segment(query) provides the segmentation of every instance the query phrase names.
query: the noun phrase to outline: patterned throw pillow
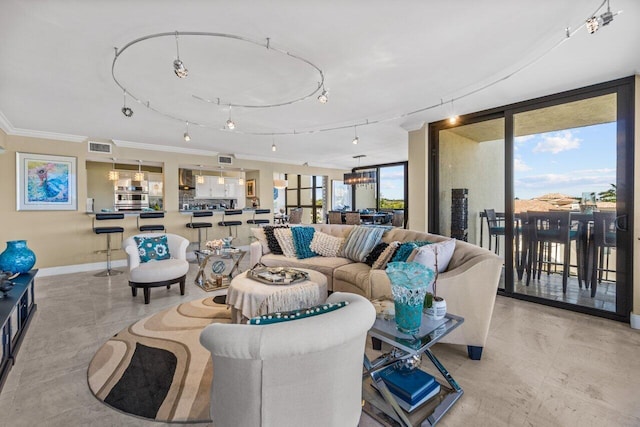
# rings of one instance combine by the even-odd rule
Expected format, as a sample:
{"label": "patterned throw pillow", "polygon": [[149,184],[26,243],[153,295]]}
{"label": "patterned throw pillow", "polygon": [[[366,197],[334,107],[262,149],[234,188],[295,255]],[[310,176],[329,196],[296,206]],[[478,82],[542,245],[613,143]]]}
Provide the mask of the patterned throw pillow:
{"label": "patterned throw pillow", "polygon": [[288,226],[267,226],[263,227],[265,235],[267,240],[267,244],[269,248],[272,253],[278,255],[282,255],[283,253],[278,241],[275,236],[274,231],[275,229],[284,228],[288,228]]}
{"label": "patterned throw pillow", "polygon": [[292,234],[296,255],[298,259],[303,259],[312,257],[317,256],[317,253],[310,249],[310,244],[313,238],[315,232],[315,228],[307,226],[299,226],[291,228]]}
{"label": "patterned throw pillow", "polygon": [[455,250],[456,241],[454,238],[446,241],[423,246],[417,249],[414,256],[409,261],[417,262],[435,271],[436,261],[436,252],[437,254],[438,273],[444,272],[447,268]]}
{"label": "patterned throw pillow", "polygon": [[161,236],[145,238],[134,236],[141,262],[144,263],[152,261],[157,261],[171,258],[166,235]]}
{"label": "patterned throw pillow", "polygon": [[319,255],[325,257],[337,257],[343,244],[345,239],[341,237],[336,237],[326,233],[318,231],[316,231],[310,244],[310,249]]}
{"label": "patterned throw pillow", "polygon": [[406,242],[401,244],[395,253],[392,259],[393,262],[406,262],[408,258],[411,254],[414,249],[421,247],[425,245],[431,244],[433,242],[423,241],[414,241],[412,242]]}
{"label": "patterned throw pillow", "polygon": [[364,262],[371,267],[372,267],[374,263],[389,245],[385,242],[380,242],[379,244],[375,246],[373,250],[368,254]]}
{"label": "patterned throw pillow", "polygon": [[341,255],[356,262],[363,262],[366,257],[381,240],[384,233],[387,229],[382,227],[354,226],[349,234],[341,251]]}
{"label": "patterned throw pillow", "polygon": [[330,312],[345,306],[349,303],[345,301],[341,301],[336,303],[327,303],[307,308],[285,312],[270,313],[252,318],[247,321],[247,324],[254,325],[264,325],[278,323],[310,317]]}
{"label": "patterned throw pillow", "polygon": [[374,262],[371,269],[385,269],[388,263],[392,258],[396,250],[400,246],[401,242],[395,241],[389,244],[386,248]]}
{"label": "patterned throw pillow", "polygon": [[274,234],[283,253],[285,257],[295,258],[296,256],[295,248],[293,240],[292,231],[290,228],[274,228]]}

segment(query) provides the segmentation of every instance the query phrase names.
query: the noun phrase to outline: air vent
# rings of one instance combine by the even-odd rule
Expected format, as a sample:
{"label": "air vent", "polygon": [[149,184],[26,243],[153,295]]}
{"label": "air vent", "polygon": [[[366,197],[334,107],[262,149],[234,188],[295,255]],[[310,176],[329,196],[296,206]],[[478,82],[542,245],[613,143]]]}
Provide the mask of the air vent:
{"label": "air vent", "polygon": [[218,155],[218,163],[224,165],[232,165],[233,163],[233,157],[229,156]]}
{"label": "air vent", "polygon": [[94,142],[90,141],[89,142],[88,146],[88,150],[90,153],[94,153],[111,154],[112,152],[112,148],[111,144],[107,143]]}

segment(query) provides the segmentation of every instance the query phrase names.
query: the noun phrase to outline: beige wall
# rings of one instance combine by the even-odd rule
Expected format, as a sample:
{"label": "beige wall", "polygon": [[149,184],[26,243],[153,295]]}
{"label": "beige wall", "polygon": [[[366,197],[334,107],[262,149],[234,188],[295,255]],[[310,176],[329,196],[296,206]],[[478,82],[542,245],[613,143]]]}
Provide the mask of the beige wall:
{"label": "beige wall", "polygon": [[428,148],[427,131],[428,127],[425,123],[421,129],[409,132],[408,139],[408,197],[409,203],[407,227],[413,230],[423,231],[427,231],[428,225],[427,185],[428,179]]}
{"label": "beige wall", "polygon": [[[10,135],[6,135],[0,129],[0,143],[4,143],[6,150],[4,154],[0,154],[0,186],[3,203],[0,207],[0,223],[4,224],[0,231],[0,243],[12,240],[27,240],[28,245],[37,255],[36,268],[56,267],[104,262],[106,255],[94,253],[106,247],[106,238],[92,233],[92,217],[86,214],[87,182],[86,160],[89,156],[86,142],[80,143],[50,140]],[[77,187],[78,211],[16,211],[16,152],[72,156],[77,158]],[[165,208],[167,212],[164,222],[169,232],[182,235],[193,241],[197,240],[197,232],[186,229],[185,225],[189,220],[189,216],[178,211],[178,170],[181,166],[198,164],[215,165],[218,158],[199,155],[156,151],[114,146],[114,154],[104,156],[105,161],[110,162],[111,157],[134,160],[140,159],[146,162],[156,162],[163,165],[165,177]],[[272,185],[274,172],[325,175],[332,179],[342,179],[345,170],[319,168],[235,159],[234,168],[242,168],[255,171],[248,174],[248,178],[255,177],[262,207],[272,209]],[[126,217],[122,224],[125,228],[125,238],[136,233],[136,217]],[[209,239],[227,236],[227,229],[214,225],[209,234]],[[239,227],[239,244],[247,244],[249,240],[249,226]],[[121,250],[114,254],[114,259],[125,259]],[[91,154],[89,160],[95,160],[101,155]],[[246,221],[252,215],[246,214],[241,220]],[[218,217],[214,217],[212,222],[219,221]]]}

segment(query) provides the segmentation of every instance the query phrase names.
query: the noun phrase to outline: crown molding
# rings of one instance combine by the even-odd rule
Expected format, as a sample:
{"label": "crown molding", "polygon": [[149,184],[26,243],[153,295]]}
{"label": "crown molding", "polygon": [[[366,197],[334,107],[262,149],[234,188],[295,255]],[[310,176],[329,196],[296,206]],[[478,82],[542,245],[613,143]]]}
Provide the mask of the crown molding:
{"label": "crown molding", "polygon": [[212,156],[217,156],[220,152],[197,149],[181,147],[168,146],[144,143],[112,139],[112,141],[117,147],[130,148],[154,151],[199,155]]}
{"label": "crown molding", "polygon": [[76,135],[51,132],[26,129],[16,128],[11,124],[9,120],[1,110],[0,113],[0,127],[7,135],[11,135],[29,137],[44,139],[48,139],[72,142],[78,142],[78,143],[86,141],[89,137]]}

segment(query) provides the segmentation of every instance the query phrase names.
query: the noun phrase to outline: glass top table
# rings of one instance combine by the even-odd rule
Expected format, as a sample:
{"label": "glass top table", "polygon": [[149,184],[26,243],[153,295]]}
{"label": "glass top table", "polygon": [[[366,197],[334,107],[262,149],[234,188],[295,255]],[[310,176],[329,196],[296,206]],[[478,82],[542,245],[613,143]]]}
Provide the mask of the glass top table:
{"label": "glass top table", "polygon": [[[231,247],[222,249],[210,250],[198,250],[194,251],[197,261],[199,265],[199,269],[195,279],[195,283],[206,291],[210,291],[227,288],[234,273],[241,273],[239,266],[247,251]],[[207,278],[206,267],[210,260],[212,260],[211,270],[213,272]]]}
{"label": "glass top table", "polygon": [[[363,389],[364,411],[384,425],[395,426],[434,426],[463,394],[462,389],[430,349],[434,345],[464,322],[464,318],[448,313],[443,320],[432,320],[423,314],[421,326],[417,333],[409,335],[397,330],[394,317],[379,313],[373,326],[369,331],[370,336],[392,346],[392,350],[371,362],[365,354],[364,359]],[[379,374],[385,368],[396,363],[400,363],[412,358],[418,357],[422,354],[426,355],[445,381],[446,385],[441,382],[441,389],[439,394],[409,413],[403,410],[398,404]]]}

